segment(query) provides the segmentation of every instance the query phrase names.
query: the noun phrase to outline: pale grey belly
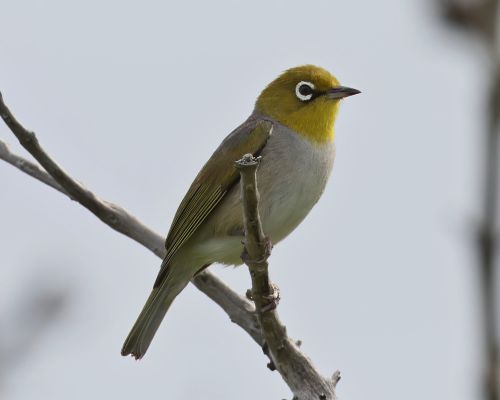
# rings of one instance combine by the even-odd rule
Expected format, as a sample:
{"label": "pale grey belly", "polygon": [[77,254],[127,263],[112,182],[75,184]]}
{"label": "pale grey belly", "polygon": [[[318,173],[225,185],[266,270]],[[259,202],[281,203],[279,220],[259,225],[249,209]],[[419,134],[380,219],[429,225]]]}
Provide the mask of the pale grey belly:
{"label": "pale grey belly", "polygon": [[[334,143],[320,145],[309,142],[282,125],[276,125],[273,132],[262,154],[262,160],[257,175],[260,198],[259,209],[264,231],[274,244],[282,240],[298,226],[319,199],[323,192],[332,168],[335,154]],[[235,185],[221,203],[207,219],[198,233],[193,238],[192,245],[188,251],[203,263],[219,262],[226,264],[241,264],[240,256],[242,249],[241,241],[243,237],[242,210],[239,185]]]}

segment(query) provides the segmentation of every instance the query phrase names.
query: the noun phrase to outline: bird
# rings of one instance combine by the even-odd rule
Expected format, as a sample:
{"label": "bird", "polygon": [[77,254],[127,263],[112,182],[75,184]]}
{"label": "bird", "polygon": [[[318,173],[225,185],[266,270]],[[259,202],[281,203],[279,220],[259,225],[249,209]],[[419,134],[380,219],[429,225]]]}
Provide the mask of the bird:
{"label": "bird", "polygon": [[197,175],[180,204],[175,215],[165,242],[166,253],[151,293],[123,345],[121,353],[139,359],[144,356],[172,302],[196,274],[214,263],[241,266],[244,234],[242,205],[239,184],[239,174],[233,163],[248,153],[262,158],[257,173],[257,183],[260,196],[259,209],[263,230],[273,245],[281,241],[301,223],[322,195],[330,175],[335,157],[335,122],[342,99],[360,93],[359,90],[340,85],[336,77],[322,67],[311,65],[302,65],[287,70],[266,86],[256,100],[254,110],[248,118],[225,138]]}

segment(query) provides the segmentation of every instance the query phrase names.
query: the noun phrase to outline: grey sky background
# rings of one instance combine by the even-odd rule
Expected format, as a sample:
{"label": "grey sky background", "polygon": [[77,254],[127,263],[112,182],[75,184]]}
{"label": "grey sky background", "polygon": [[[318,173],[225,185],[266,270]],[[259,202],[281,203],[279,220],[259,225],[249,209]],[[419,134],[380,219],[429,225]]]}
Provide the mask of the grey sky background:
{"label": "grey sky background", "polygon": [[[335,73],[342,83],[362,90],[363,94],[344,101],[337,124],[337,160],[327,191],[305,222],[272,252],[271,274],[283,293],[279,311],[292,337],[303,340],[303,347],[325,375],[341,369],[340,399],[469,399],[479,397],[478,374],[481,356],[476,269],[471,229],[478,220],[483,94],[486,87],[486,60],[475,44],[443,28],[433,1],[376,1],[126,2],[4,1],[0,15],[0,88],[7,103],[26,127],[35,130],[46,149],[74,176],[104,198],[121,204],[159,232],[166,233],[176,208],[195,175],[225,135],[247,117],[260,90],[286,68],[306,63],[318,64]],[[0,165],[0,315],[2,346],[7,347],[22,335],[18,326],[20,304],[38,286],[49,286],[72,294],[64,313],[39,338],[27,357],[1,369],[0,388],[5,399],[165,398],[170,399],[279,399],[292,397],[278,375],[265,369],[266,359],[250,338],[194,287],[188,287],[175,302],[146,357],[139,363],[118,355],[123,341],[146,299],[160,261],[138,245],[110,230],[83,208],[4,163]],[[225,269],[216,265],[211,269],[241,292],[250,286],[247,269]],[[3,124],[0,137],[24,154]]]}

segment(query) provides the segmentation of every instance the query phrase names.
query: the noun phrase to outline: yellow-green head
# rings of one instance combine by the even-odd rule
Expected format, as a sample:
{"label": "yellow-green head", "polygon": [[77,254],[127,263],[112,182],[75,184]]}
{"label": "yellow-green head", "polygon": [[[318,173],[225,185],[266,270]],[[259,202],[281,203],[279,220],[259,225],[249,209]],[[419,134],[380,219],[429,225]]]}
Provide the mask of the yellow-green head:
{"label": "yellow-green head", "polygon": [[312,65],[304,65],[287,70],[265,88],[256,101],[256,111],[273,118],[313,141],[323,143],[334,139],[334,123],[339,107],[340,100],[345,97],[360,93],[358,90],[341,86],[338,80],[325,69]]}

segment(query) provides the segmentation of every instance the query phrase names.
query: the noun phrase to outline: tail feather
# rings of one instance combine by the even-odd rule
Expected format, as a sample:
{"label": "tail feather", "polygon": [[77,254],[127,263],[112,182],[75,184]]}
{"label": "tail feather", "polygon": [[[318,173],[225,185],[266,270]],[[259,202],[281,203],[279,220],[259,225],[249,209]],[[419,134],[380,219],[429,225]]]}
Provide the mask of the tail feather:
{"label": "tail feather", "polygon": [[137,359],[142,358],[146,352],[167,311],[177,295],[181,292],[191,279],[191,274],[184,276],[171,273],[164,277],[160,285],[153,289],[140,314],[123,345],[121,352],[123,356],[130,354]]}

